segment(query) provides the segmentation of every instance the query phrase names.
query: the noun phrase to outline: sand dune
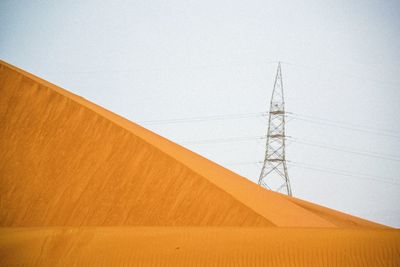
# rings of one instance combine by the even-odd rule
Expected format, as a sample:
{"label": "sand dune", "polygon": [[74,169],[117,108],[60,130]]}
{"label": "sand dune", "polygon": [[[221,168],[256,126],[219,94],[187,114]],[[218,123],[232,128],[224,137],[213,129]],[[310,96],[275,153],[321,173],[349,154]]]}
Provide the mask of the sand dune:
{"label": "sand dune", "polygon": [[107,227],[103,228],[44,228],[1,230],[0,249],[0,266],[9,266],[15,264],[49,266],[132,266],[289,266],[293,267],[328,266],[347,266],[351,267],[364,266],[400,266],[400,232],[393,230],[319,229],[289,228],[203,227],[150,227],[146,228],[124,227]]}
{"label": "sand dune", "polygon": [[220,266],[398,266],[400,255],[400,234],[397,230],[305,201],[266,190],[238,175],[146,129],[71,93],[4,62],[0,62],[0,228],[0,266],[49,266],[107,266],[111,265]]}
{"label": "sand dune", "polygon": [[143,128],[81,98],[7,64],[2,61],[0,71],[1,79],[0,114],[2,123],[0,127],[0,146],[1,200],[3,207],[0,212],[0,226],[119,226],[123,225],[196,226],[301,226],[314,227],[359,226],[380,227],[379,225],[323,208],[312,208],[314,204],[301,205],[293,199],[264,189],[212,162]]}

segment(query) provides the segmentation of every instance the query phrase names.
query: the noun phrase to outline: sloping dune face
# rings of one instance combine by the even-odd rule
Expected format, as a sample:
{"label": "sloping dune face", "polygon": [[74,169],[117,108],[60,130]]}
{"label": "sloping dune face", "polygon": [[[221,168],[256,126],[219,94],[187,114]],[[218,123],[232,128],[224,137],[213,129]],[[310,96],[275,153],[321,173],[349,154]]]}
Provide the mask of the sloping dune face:
{"label": "sloping dune face", "polygon": [[0,220],[1,226],[31,226],[70,225],[74,226],[139,225],[245,225],[268,226],[274,225],[181,163],[157,149],[134,134],[120,127],[111,121],[54,90],[2,65],[1,72],[0,137],[0,156],[1,190],[0,194],[2,206]]}
{"label": "sloping dune face", "polygon": [[264,189],[202,157],[175,144],[145,129],[60,88],[1,61],[0,68],[0,200],[0,226],[280,226],[303,227],[381,227],[380,225],[306,202],[301,202]]}

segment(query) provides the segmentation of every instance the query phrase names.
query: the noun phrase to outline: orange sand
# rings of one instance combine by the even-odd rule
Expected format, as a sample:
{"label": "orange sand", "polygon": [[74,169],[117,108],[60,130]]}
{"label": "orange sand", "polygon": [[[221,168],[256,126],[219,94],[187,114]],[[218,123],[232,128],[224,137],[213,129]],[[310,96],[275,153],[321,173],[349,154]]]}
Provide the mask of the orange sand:
{"label": "orange sand", "polygon": [[[326,262],[328,266],[339,266],[342,261],[336,261],[335,254],[313,252],[316,247],[341,251],[346,254],[337,257],[349,257],[355,267],[374,254],[380,263],[392,263],[395,255],[399,256],[399,230],[382,230],[387,227],[301,200],[265,190],[242,177],[186,149],[96,105],[4,62],[0,63],[0,226],[5,227],[0,233],[0,254],[7,265],[13,263],[35,265],[52,265],[52,258],[58,259],[61,265],[68,266],[75,260],[81,264],[96,263],[96,253],[101,253],[101,263],[113,262],[121,254],[121,263],[136,262],[163,261],[174,265],[175,260],[164,254],[153,255],[149,249],[141,257],[129,254],[142,246],[146,247],[146,240],[159,240],[160,252],[167,248],[173,240],[185,237],[186,243],[193,250],[182,259],[176,259],[183,264],[193,256],[196,262],[210,262],[219,257],[204,249],[203,244],[225,255],[220,260],[236,259],[240,261],[250,255],[271,255],[272,259],[281,259],[281,267],[286,264],[278,250],[289,252],[292,242],[298,264]],[[239,248],[242,241],[243,254],[238,258],[232,256],[236,250],[231,241]],[[265,256],[255,256],[254,264],[268,263],[269,259]],[[71,245],[86,253],[77,255],[69,253]],[[49,242],[54,245],[55,249],[45,250]],[[257,243],[264,248],[252,252]],[[113,244],[114,249],[105,249],[109,244]],[[250,245],[250,239],[259,240]],[[209,244],[213,239],[218,246]],[[40,227],[34,229],[14,227]],[[265,247],[274,248],[267,253]],[[149,228],[138,228],[138,226],[152,226]],[[189,225],[204,228],[188,228]],[[221,228],[205,228],[217,225]],[[249,229],[243,227],[261,227]],[[83,226],[92,228],[75,228]],[[279,227],[296,227],[291,229]]]}
{"label": "orange sand", "polygon": [[0,231],[0,266],[7,266],[18,264],[29,266],[141,266],[289,266],[293,267],[328,266],[354,267],[375,266],[400,266],[400,232],[393,230],[374,230],[364,231],[348,229],[266,228],[227,227],[151,227],[145,228],[123,227],[94,228],[42,228],[8,229]]}

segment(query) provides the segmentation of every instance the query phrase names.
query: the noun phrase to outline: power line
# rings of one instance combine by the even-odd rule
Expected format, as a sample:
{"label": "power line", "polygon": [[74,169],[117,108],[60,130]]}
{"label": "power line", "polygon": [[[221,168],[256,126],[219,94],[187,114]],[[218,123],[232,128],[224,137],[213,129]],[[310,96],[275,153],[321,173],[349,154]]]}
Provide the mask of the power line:
{"label": "power line", "polygon": [[360,129],[363,130],[368,130],[376,132],[381,132],[389,134],[397,135],[400,133],[399,132],[392,130],[385,129],[381,128],[376,128],[364,125],[357,124],[346,122],[340,121],[324,118],[308,115],[301,114],[292,112],[288,112],[288,116],[296,117],[300,117],[313,120],[326,122],[338,125],[342,125]]}
{"label": "power line", "polygon": [[208,121],[232,120],[239,119],[244,119],[262,117],[267,115],[269,113],[265,112],[256,112],[252,113],[241,113],[233,114],[217,115],[203,116],[191,117],[179,118],[160,120],[154,120],[140,121],[137,123],[142,124],[150,125],[167,124],[188,123],[190,123]]}
{"label": "power line", "polygon": [[[350,123],[323,118],[307,115],[300,114],[291,112],[287,112],[287,117],[291,120],[299,120],[318,125],[322,125],[339,128],[371,134],[377,135],[382,137],[383,136],[400,139],[400,135],[397,134],[397,132],[390,130],[384,130],[363,125],[359,125]],[[180,124],[213,121],[235,120],[239,119],[260,118],[267,116],[270,113],[266,112],[255,112],[253,113],[242,113],[219,115],[201,116],[191,117],[177,118],[161,120],[154,120],[138,121],[139,124],[152,125]]]}
{"label": "power line", "polygon": [[[288,161],[288,167],[297,167],[325,173],[329,173],[343,176],[356,178],[366,180],[372,180],[374,181],[400,185],[400,182],[398,182],[393,179],[365,174],[358,173],[345,170],[329,168],[320,166],[311,165],[303,163],[291,161]],[[261,161],[245,161],[243,162],[230,162],[222,163],[220,164],[226,166],[249,165],[258,165],[264,163]]]}
{"label": "power line", "polygon": [[377,158],[387,160],[396,161],[400,161],[400,158],[397,157],[393,155],[379,153],[377,152],[360,150],[350,149],[345,147],[328,145],[326,144],[317,143],[306,140],[295,138],[291,138],[291,140],[295,143],[303,144],[305,145],[317,147],[325,149],[333,150],[343,152],[359,155],[369,157]]}
{"label": "power line", "polygon": [[258,165],[264,163],[261,161],[246,161],[242,162],[229,162],[221,163],[221,165],[228,166],[232,166],[249,165]]}
{"label": "power line", "polygon": [[292,115],[291,117],[294,119],[303,121],[315,124],[322,125],[350,130],[355,131],[372,134],[377,135],[382,137],[383,136],[399,139],[400,137],[400,136],[381,131],[375,130],[371,130],[353,127],[351,126],[341,125],[337,123],[332,123],[328,121],[319,121],[311,119],[305,118],[299,117],[301,116]]}
{"label": "power line", "polygon": [[[295,138],[288,136],[287,137],[291,143],[287,144],[287,146],[293,143],[296,143],[325,149],[342,152],[359,155],[367,157],[377,158],[385,160],[396,161],[400,161],[400,158],[393,155],[385,154],[373,151],[369,151],[354,149],[349,148],[340,146],[335,146],[326,144],[318,143],[311,141],[303,139]],[[222,138],[217,138],[198,140],[187,141],[177,142],[183,145],[196,144],[208,144],[231,143],[239,142],[254,141],[265,140],[267,136],[244,136],[240,137]]]}
{"label": "power line", "polygon": [[400,182],[394,180],[386,177],[373,176],[373,175],[357,173],[344,170],[337,169],[318,166],[297,162],[289,161],[289,164],[296,167],[308,169],[325,173],[330,173],[345,176],[362,179],[371,180],[387,183],[396,184],[400,185]]}
{"label": "power line", "polygon": [[265,136],[244,136],[242,137],[220,138],[208,139],[199,140],[187,141],[177,142],[180,144],[208,144],[225,143],[238,142],[253,141],[258,140],[262,140],[266,138]]}

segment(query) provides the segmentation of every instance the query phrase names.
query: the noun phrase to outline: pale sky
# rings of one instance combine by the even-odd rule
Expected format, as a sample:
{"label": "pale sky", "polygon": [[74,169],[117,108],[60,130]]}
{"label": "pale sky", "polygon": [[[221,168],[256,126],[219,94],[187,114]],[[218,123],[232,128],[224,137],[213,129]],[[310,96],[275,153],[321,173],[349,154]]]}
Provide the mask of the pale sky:
{"label": "pale sky", "polygon": [[[400,59],[400,3],[396,1],[217,1],[4,1],[0,1],[0,58],[75,93],[148,128],[256,182],[262,167],[256,163],[263,160],[265,140],[255,138],[266,134],[267,119],[257,114],[267,111],[278,61],[282,61],[283,79],[288,115],[287,133],[290,137],[287,152],[290,179],[294,196],[391,226],[400,227]],[[171,119],[202,117],[175,122]],[[144,123],[157,120],[162,123]]]}

